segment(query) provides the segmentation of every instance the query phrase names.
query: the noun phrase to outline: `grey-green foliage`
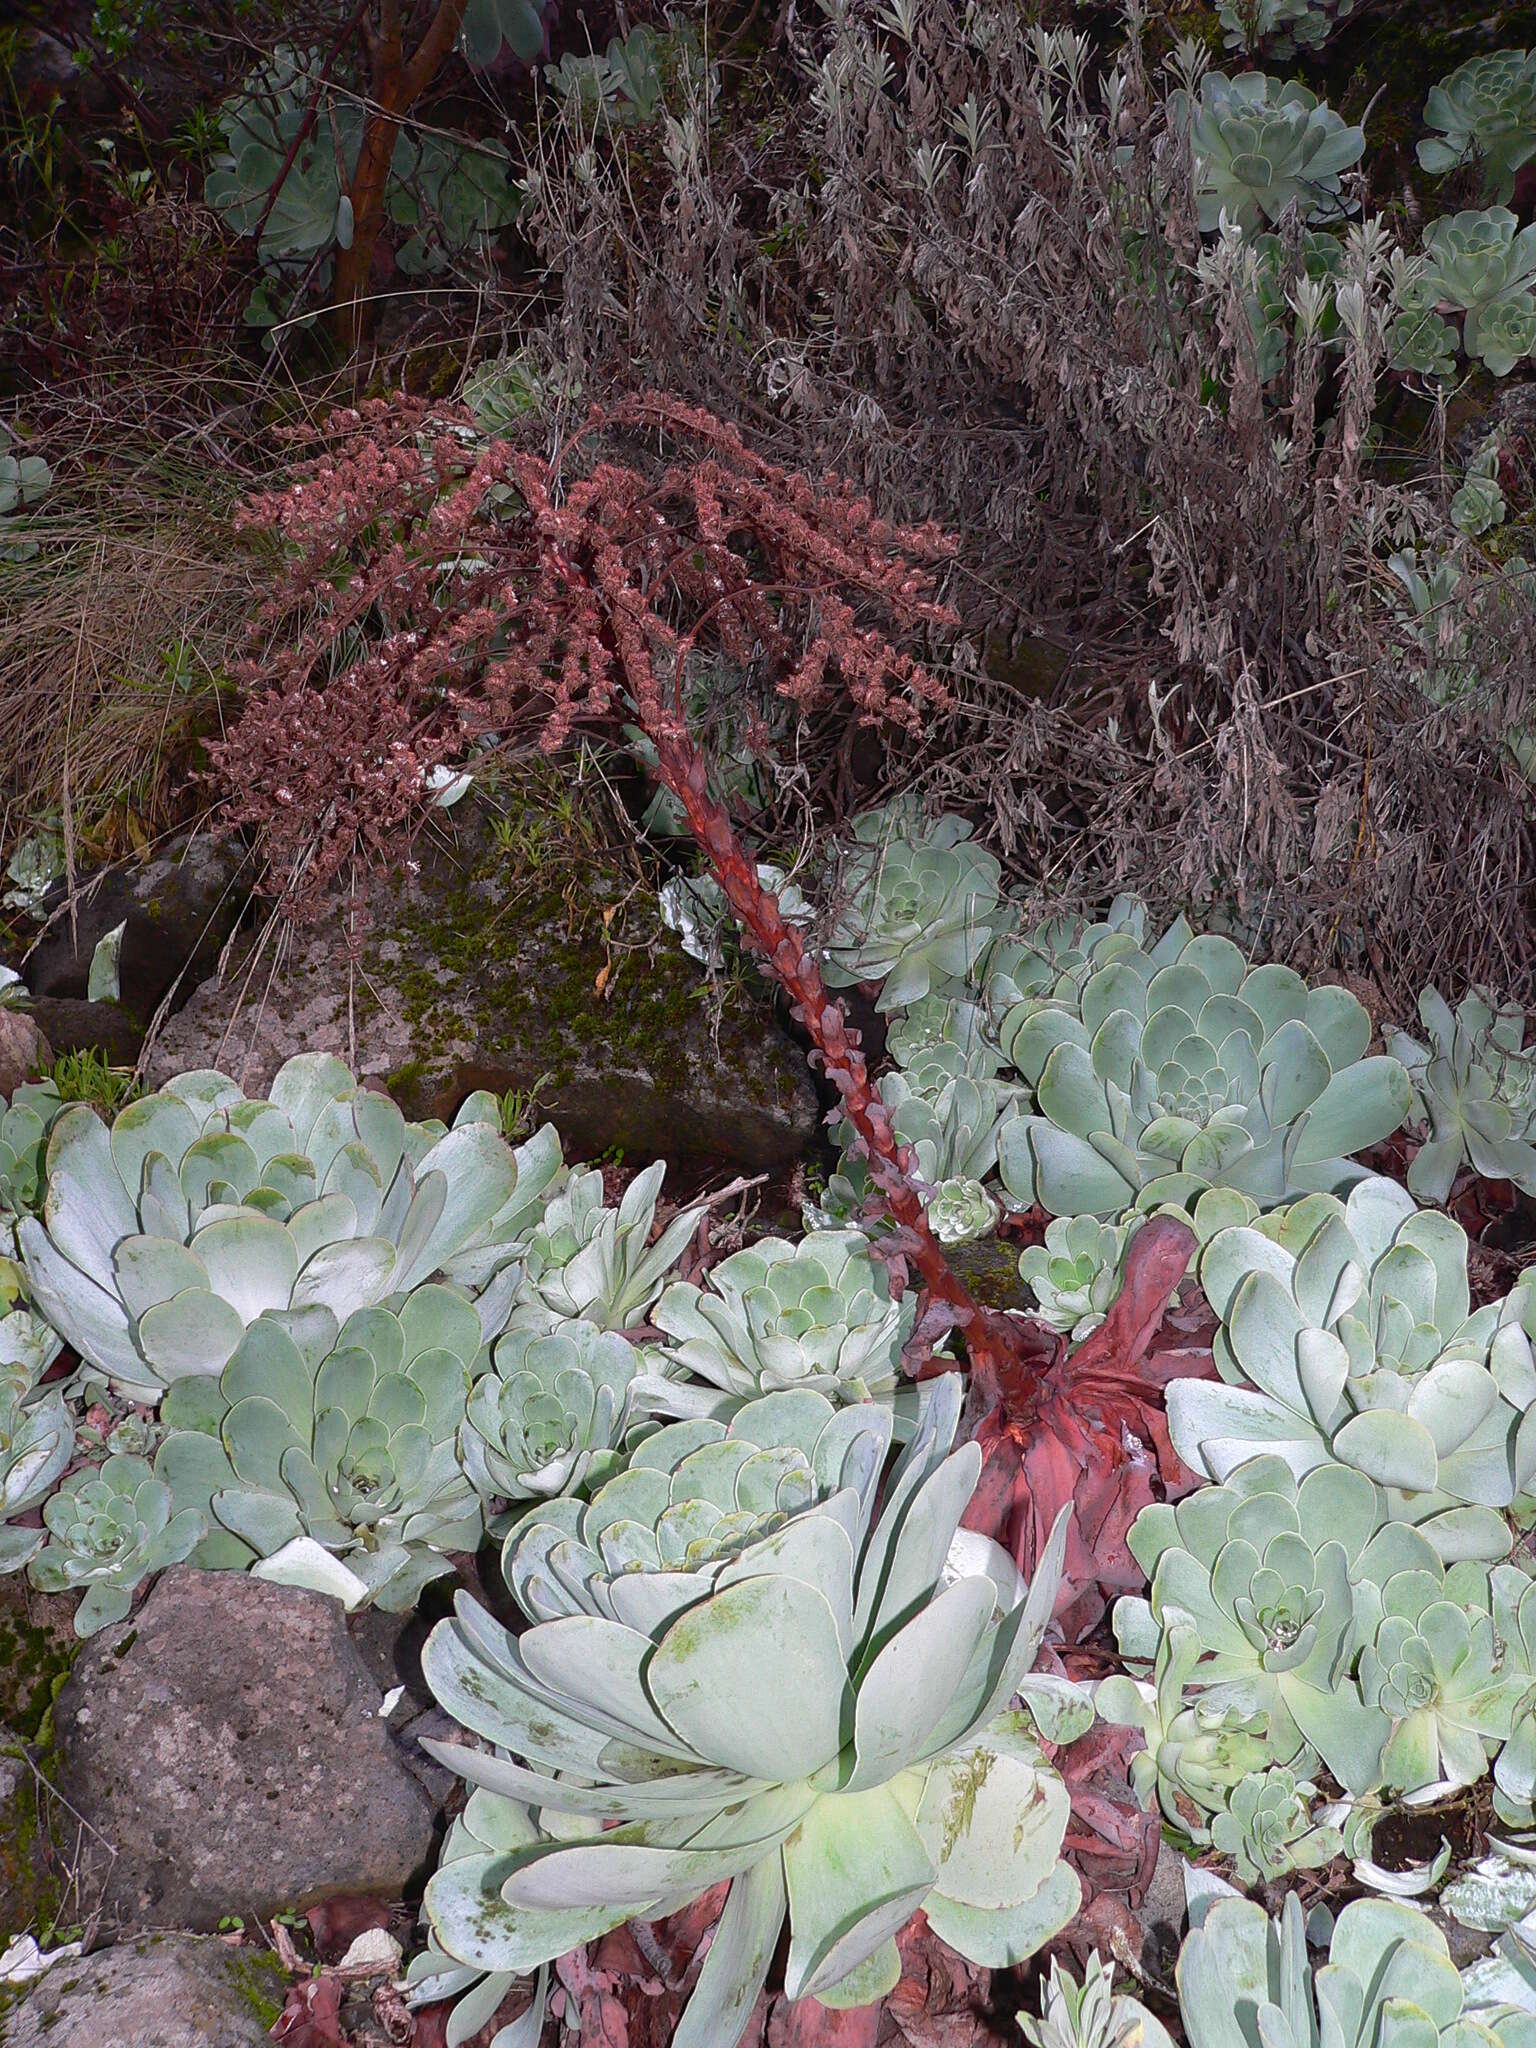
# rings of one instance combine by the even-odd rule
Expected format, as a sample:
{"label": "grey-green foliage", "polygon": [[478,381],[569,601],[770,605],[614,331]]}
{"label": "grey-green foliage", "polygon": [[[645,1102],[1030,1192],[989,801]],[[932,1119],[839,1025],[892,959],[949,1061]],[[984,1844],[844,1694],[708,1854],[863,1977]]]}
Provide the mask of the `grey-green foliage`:
{"label": "grey-green foliage", "polygon": [[24,561],[38,552],[38,541],[27,532],[28,517],[52,486],[51,466],[40,456],[14,453],[15,439],[9,428],[0,422],[0,561]]}
{"label": "grey-green foliage", "polygon": [[901,1381],[901,1350],[913,1327],[917,1304],[912,1291],[894,1301],[886,1270],[860,1232],[814,1231],[796,1242],[768,1236],[732,1254],[711,1268],[702,1287],[677,1281],[668,1287],[655,1308],[652,1321],[671,1341],[665,1353],[678,1368],[737,1400],[788,1388],[809,1387],[837,1401],[860,1402],[892,1394]]}
{"label": "grey-green foliage", "polygon": [[583,116],[617,126],[645,126],[659,119],[666,110],[668,89],[674,81],[688,81],[695,90],[705,83],[704,53],[693,24],[682,19],[661,32],[646,24],[637,25],[625,36],[611,39],[605,52],[583,56],[568,52],[557,66],[546,67],[544,74],[553,90],[574,104]]}
{"label": "grey-green foliage", "polygon": [[876,1005],[883,1013],[901,1009],[930,994],[953,995],[974,971],[985,947],[1008,921],[997,859],[970,840],[971,825],[950,813],[926,823],[912,803],[902,800],[864,814],[854,823],[837,882],[847,900],[828,935],[823,973],[834,988],[868,981],[882,984]]}
{"label": "grey-green foliage", "polygon": [[[1058,1589],[1066,1520],[1058,1520],[1027,1596],[1004,1608],[990,1575],[946,1572],[951,1544],[981,1469],[975,1444],[950,1452],[961,1406],[958,1379],[941,1377],[875,1508],[891,1417],[875,1403],[838,1408],[805,1389],[765,1397],[707,1441],[702,1420],[646,1440],[633,1465],[579,1512],[585,1543],[549,1544],[534,1525],[510,1539],[510,1584],[530,1625],[515,1639],[467,1597],[429,1639],[422,1664],[439,1702],[476,1736],[525,1762],[450,1744],[432,1747],[470,1782],[537,1807],[554,1837],[510,1859],[461,1857],[428,1882],[426,1907],[442,1952],[471,1968],[525,1971],[632,1919],[649,1919],[723,1881],[731,1886],[708,1956],[674,2036],[674,2048],[729,2048],[740,2039],[788,1918],[786,1993],[838,2006],[873,2003],[893,1989],[901,1971],[893,1934],[920,1907],[939,1938],[988,1968],[1019,1964],[1061,1928],[1080,1904],[1080,1883],[1059,1857],[1070,1802],[1025,1716],[1008,1706],[1026,1681]],[[623,1510],[604,1528],[604,1506],[627,1481],[645,1504],[645,1522]],[[793,1470],[811,1475],[810,1496],[774,1504]],[[537,1547],[546,1562],[535,1599],[523,1563]],[[1048,1718],[1058,1740],[1084,1720]],[[616,1551],[606,1562],[590,1546],[609,1535]]]}
{"label": "grey-green foliage", "polygon": [[398,1612],[414,1604],[424,1584],[450,1569],[446,1552],[475,1549],[483,1531],[484,1505],[460,1462],[458,1438],[483,1337],[473,1308],[445,1287],[424,1285],[407,1296],[397,1314],[378,1306],[359,1310],[342,1323],[325,1307],[267,1314],[252,1325],[219,1379],[183,1378],[169,1392],[161,1412],[168,1431],[155,1467],[179,1504],[199,1510],[209,1530],[197,1561],[337,1593],[351,1605],[375,1604]]}
{"label": "grey-green foliage", "polygon": [[1481,537],[1503,523],[1507,509],[1500,482],[1499,436],[1489,437],[1468,464],[1462,483],[1452,497],[1449,509],[1452,523],[1460,532],[1474,538]]}
{"label": "grey-green foliage", "polygon": [[645,1366],[641,1353],[622,1336],[580,1320],[567,1320],[552,1331],[511,1330],[492,1347],[490,1369],[479,1376],[472,1389],[460,1435],[463,1468],[482,1495],[520,1501],[588,1489],[606,1477],[619,1460],[622,1436],[630,1415],[631,1388]]}
{"label": "grey-green foliage", "polygon": [[1536,347],[1536,224],[1521,229],[1515,215],[1504,206],[1468,211],[1434,220],[1425,231],[1419,264],[1404,269],[1397,284],[1397,301],[1407,316],[1437,316],[1447,311],[1461,318],[1461,349],[1495,375],[1506,375]]}
{"label": "grey-green foliage", "polygon": [[1518,171],[1536,155],[1536,50],[1503,49],[1474,55],[1431,88],[1424,107],[1424,121],[1436,133],[1420,140],[1416,149],[1420,163],[1430,173],[1445,174],[1470,163],[1481,170],[1484,197],[1503,206],[1511,200]]}
{"label": "grey-green foliage", "polygon": [[516,1328],[551,1329],[567,1318],[585,1319],[602,1329],[621,1330],[643,1321],[696,1230],[703,1204],[682,1210],[649,1242],[666,1165],[658,1160],[639,1174],[626,1187],[617,1210],[604,1206],[601,1170],[574,1173],[547,1202],[530,1236],[511,1321]]}
{"label": "grey-green foliage", "polygon": [[[1448,553],[1435,560],[1408,548],[1390,555],[1387,565],[1408,600],[1393,607],[1423,665],[1413,665],[1414,678],[1428,700],[1438,706],[1461,704],[1473,709],[1488,686],[1477,659],[1485,618],[1496,631],[1505,627],[1510,606],[1536,604],[1536,575],[1522,556],[1512,556],[1470,578],[1459,560]],[[1501,735],[1503,749],[1526,780],[1536,780],[1536,737],[1528,724],[1508,725]]]}
{"label": "grey-green foliage", "polygon": [[1284,1767],[1276,1766],[1247,1775],[1231,1788],[1226,1806],[1213,1815],[1210,1829],[1212,1845],[1232,1862],[1238,1883],[1245,1885],[1275,1881],[1295,1870],[1321,1866],[1332,1861],[1343,1849],[1343,1832],[1334,1824],[1315,1820],[1312,1811],[1318,1787]]}
{"label": "grey-green foliage", "polygon": [[1174,1381],[1166,1396],[1174,1447],[1191,1468],[1219,1480],[1259,1452],[1275,1452],[1300,1475],[1335,1460],[1381,1486],[1393,1516],[1419,1525],[1445,1557],[1501,1558],[1511,1540],[1503,1513],[1536,1474],[1535,1289],[1526,1281],[1503,1300],[1471,1311],[1465,1233],[1444,1213],[1418,1210],[1409,1193],[1387,1178],[1369,1177],[1344,1201],[1318,1196],[1294,1205],[1273,1235],[1245,1227],[1218,1232],[1200,1258],[1201,1285],[1222,1323],[1213,1348],[1219,1379]]}
{"label": "grey-green foliage", "polygon": [[24,1365],[0,1366],[0,1574],[18,1570],[34,1558],[46,1538],[43,1530],[15,1526],[13,1519],[43,1504],[68,1466],[75,1446],[75,1422],[57,1389],[34,1395],[32,1377]]}
{"label": "grey-green foliage", "polygon": [[1423,1201],[1444,1202],[1464,1164],[1485,1177],[1510,1180],[1530,1194],[1536,1191],[1536,1049],[1525,1045],[1525,1014],[1518,1004],[1495,1004],[1487,990],[1474,987],[1453,1012],[1438,990],[1429,987],[1420,996],[1419,1009],[1427,1043],[1396,1030],[1388,1035],[1389,1048],[1402,1060],[1413,1088],[1413,1116],[1427,1127],[1427,1137],[1409,1166],[1408,1189]]}
{"label": "grey-green foliage", "polygon": [[1301,50],[1314,51],[1322,47],[1340,21],[1352,15],[1357,0],[1220,0],[1218,11],[1224,31],[1224,46],[1288,59]]}
{"label": "grey-green foliage", "polygon": [[1362,1173],[1346,1156],[1388,1136],[1409,1111],[1408,1077],[1391,1056],[1365,1057],[1371,1026],[1362,1004],[1341,986],[1310,987],[1293,971],[1274,963],[1253,967],[1231,939],[1195,934],[1182,916],[1150,947],[1130,925],[1101,929],[1056,979],[1009,1006],[999,1030],[1003,1051],[1034,1089],[1035,1110],[1004,1125],[998,1141],[1002,1182],[1020,1207],[1038,1202],[1054,1215],[1120,1216],[1128,1207],[1193,1203],[1207,1186],[1231,1187],[1270,1207],[1306,1190],[1343,1187]]}
{"label": "grey-green foliage", "polygon": [[[1210,1817],[1224,1810],[1232,1790],[1251,1774],[1262,1772],[1272,1762],[1267,1710],[1243,1702],[1229,1703],[1217,1687],[1208,1694],[1190,1683],[1201,1655],[1201,1644],[1192,1624],[1172,1613],[1164,1619],[1157,1639],[1150,1679],[1136,1679],[1119,1672],[1101,1681],[1095,1692],[1095,1710],[1103,1721],[1140,1730],[1145,1745],[1129,1761],[1131,1787],[1145,1808],[1157,1805],[1167,1825],[1202,1845],[1210,1843]],[[1297,1757],[1311,1758],[1305,1749]]]}
{"label": "grey-green foliage", "polygon": [[1029,2048],[1173,2048],[1171,2038],[1159,2020],[1135,1997],[1115,1990],[1112,1971],[1104,1966],[1096,1950],[1089,1954],[1081,1983],[1055,1957],[1040,1988],[1039,2019],[1021,2011],[1017,2017]]}
{"label": "grey-green foliage", "polygon": [[[426,1947],[411,1960],[406,1973],[407,2003],[411,2008],[455,1999],[445,2038],[454,2045],[470,2040],[489,2023],[518,1979],[518,1972],[486,1971],[459,1963],[438,1945],[425,1919]],[[439,1869],[466,1859],[512,1859],[541,1839],[540,1831],[526,1806],[479,1787],[471,1792],[462,1813],[451,1822],[439,1853]],[[546,1974],[541,1970],[532,2004],[521,2018],[491,2036],[490,2048],[536,2048],[544,2012]]]}
{"label": "grey-green foliage", "polygon": [[1019,1276],[1029,1285],[1037,1300],[1036,1318],[1079,1342],[1102,1323],[1120,1289],[1126,1246],[1139,1218],[1106,1225],[1089,1215],[1055,1217],[1047,1227],[1043,1244],[1028,1247],[1019,1257]]}
{"label": "grey-green foliage", "polygon": [[1531,2048],[1536,2039],[1536,2018],[1504,2004],[1469,2011],[1464,1982],[1439,1928],[1425,1913],[1403,1900],[1359,1898],[1343,1908],[1332,1930],[1326,1963],[1314,1971],[1309,1959],[1301,1900],[1292,1892],[1277,1924],[1253,1901],[1223,1897],[1211,1904],[1183,1942],[1177,1968],[1179,2003],[1190,2048],[1253,2048],[1261,2036],[1267,2048],[1301,2048],[1322,2041],[1335,2048],[1383,2048],[1390,2042],[1418,2048]]}
{"label": "grey-green foliage", "polygon": [[[320,258],[328,270],[330,250],[350,245],[353,223],[349,190],[365,127],[361,98],[320,80],[320,53],[281,46],[220,109],[219,124],[227,147],[209,166],[204,196],[238,235],[260,232],[259,255],[270,265],[293,270]],[[510,176],[510,159],[500,146],[455,141],[402,128],[395,145],[385,197],[388,218],[412,231],[398,252],[397,262],[409,274],[439,270],[514,219],[522,196]]]}
{"label": "grey-green foliage", "polygon": [[1150,1580],[1149,1595],[1117,1601],[1113,1621],[1123,1655],[1152,1663],[1165,1627],[1192,1626],[1201,1658],[1184,1683],[1199,1686],[1209,1704],[1264,1719],[1266,1744],[1274,1762],[1305,1769],[1306,1752],[1316,1752],[1347,1790],[1359,1796],[1380,1783],[1381,1752],[1391,1725],[1385,1711],[1364,1699],[1353,1675],[1356,1640],[1355,1587],[1389,1576],[1406,1542],[1427,1552],[1429,1546],[1403,1525],[1382,1522],[1375,1488],[1360,1474],[1340,1465],[1321,1465],[1299,1484],[1279,1457],[1258,1457],[1238,1467],[1224,1485],[1201,1488],[1177,1504],[1144,1508],[1129,1533],[1129,1549]]}
{"label": "grey-green foliage", "polygon": [[147,1575],[187,1559],[204,1534],[204,1517],[195,1506],[176,1507],[170,1491],[143,1458],[114,1453],[98,1468],[85,1467],[70,1476],[42,1505],[48,1540],[29,1563],[29,1577],[40,1590],[50,1593],[84,1592],[73,1621],[76,1633],[84,1637],[127,1616],[135,1590]]}
{"label": "grey-green foliage", "polygon": [[92,1369],[138,1399],[154,1402],[170,1382],[187,1375],[216,1376],[231,1359],[246,1329],[265,1312],[325,1307],[341,1322],[354,1311],[442,1277],[476,1300],[487,1333],[502,1328],[519,1274],[518,1256],[560,1167],[558,1139],[549,1126],[513,1153],[473,1098],[456,1128],[408,1123],[389,1097],[360,1088],[339,1060],[302,1054],[283,1064],[266,1098],[248,1098],[225,1075],[191,1072],[120,1110],[109,1127],[86,1105],[74,1105],[56,1119],[48,1139],[44,1214],[20,1220],[18,1238],[32,1301]]}
{"label": "grey-green foliage", "polygon": [[1205,74],[1188,125],[1196,166],[1196,193],[1201,229],[1214,232],[1223,214],[1246,234],[1255,234],[1294,207],[1304,221],[1339,220],[1356,208],[1343,189],[1343,174],[1358,163],[1364,151],[1364,129],[1350,125],[1304,86],[1253,70],[1230,77],[1214,70]]}
{"label": "grey-green foliage", "polygon": [[545,35],[542,10],[533,0],[467,0],[460,32],[460,47],[467,63],[476,68],[492,64],[506,46],[521,62],[532,65],[545,50]]}
{"label": "grey-green foliage", "polygon": [[14,1228],[21,1215],[35,1212],[42,1200],[46,1143],[50,1128],[66,1105],[52,1080],[18,1086],[7,1105],[0,1097],[0,1250],[14,1249]]}
{"label": "grey-green foliage", "polygon": [[1394,1791],[1410,1794],[1432,1786],[1476,1783],[1513,1733],[1516,1714],[1536,1680],[1529,1658],[1529,1630],[1536,1616],[1536,1586],[1524,1569],[1510,1563],[1489,1568],[1469,1558],[1447,1568],[1431,1552],[1417,1551],[1404,1540],[1414,1532],[1400,1531],[1398,1569],[1380,1581],[1379,1602],[1364,1596],[1357,1604],[1357,1623],[1362,1643],[1359,1672],[1362,1695],[1392,1722],[1382,1757],[1382,1781]]}
{"label": "grey-green foliage", "polygon": [[1262,383],[1269,383],[1284,369],[1291,336],[1300,329],[1298,309],[1306,293],[1315,297],[1315,310],[1309,314],[1311,329],[1325,345],[1335,344],[1341,332],[1334,292],[1344,265],[1344,242],[1336,235],[1304,228],[1294,246],[1278,234],[1262,234],[1253,238],[1254,282],[1247,304],[1256,350],[1258,375]]}

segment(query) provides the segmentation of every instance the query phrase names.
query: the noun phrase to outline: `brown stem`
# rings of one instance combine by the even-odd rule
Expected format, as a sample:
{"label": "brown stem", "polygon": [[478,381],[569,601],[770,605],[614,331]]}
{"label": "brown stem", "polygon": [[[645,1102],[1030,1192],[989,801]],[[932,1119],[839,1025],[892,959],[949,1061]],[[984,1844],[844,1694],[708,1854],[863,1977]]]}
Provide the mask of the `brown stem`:
{"label": "brown stem", "polygon": [[370,106],[349,191],[353,213],[351,246],[338,251],[332,298],[333,318],[338,338],[350,353],[360,345],[365,324],[363,307],[375,248],[385,220],[387,183],[402,120],[428,86],[455,45],[468,0],[441,0],[413,57],[405,58],[399,0],[381,0],[379,28],[367,38],[371,61]]}
{"label": "brown stem", "polygon": [[848,1029],[841,1004],[831,996],[797,929],[784,918],[775,894],[763,886],[723,806],[709,793],[705,759],[698,749],[676,737],[655,735],[660,778],[683,807],[693,832],[750,943],[791,998],[794,1016],[805,1026],[867,1152],[870,1173],[903,1235],[902,1250],[912,1261],[933,1304],[939,1304],[964,1337],[972,1371],[991,1378],[1007,1408],[1024,1403],[1035,1376],[1053,1361],[1057,1348],[1053,1334],[1026,1320],[982,1307],[953,1270],[931,1230],[913,1179],[909,1155],[897,1140],[887,1110],[872,1081],[856,1033]]}

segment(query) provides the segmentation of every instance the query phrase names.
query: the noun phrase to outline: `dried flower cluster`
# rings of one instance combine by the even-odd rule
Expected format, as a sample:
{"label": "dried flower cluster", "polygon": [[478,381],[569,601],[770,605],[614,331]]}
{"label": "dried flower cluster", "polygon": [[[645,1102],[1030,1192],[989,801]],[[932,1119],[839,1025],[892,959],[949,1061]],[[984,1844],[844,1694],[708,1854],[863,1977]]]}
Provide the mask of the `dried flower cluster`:
{"label": "dried flower cluster", "polygon": [[[337,414],[326,428],[324,450],[289,488],[252,500],[243,524],[284,544],[285,571],[262,619],[279,651],[246,667],[244,716],[214,755],[237,821],[254,829],[269,872],[301,910],[352,860],[393,852],[424,804],[424,776],[481,737],[537,716],[546,749],[560,748],[576,722],[631,717],[658,743],[687,744],[682,685],[691,655],[713,650],[752,668],[801,709],[842,687],[863,721],[918,726],[924,709],[948,701],[940,679],[891,638],[954,622],[935,592],[935,568],[951,550],[935,527],[893,528],[841,479],[794,476],[751,453],[738,434],[703,412],[648,393],[588,417],[555,458],[477,436],[469,413],[403,398]],[[657,462],[614,460],[605,448],[627,435],[664,451]]]}

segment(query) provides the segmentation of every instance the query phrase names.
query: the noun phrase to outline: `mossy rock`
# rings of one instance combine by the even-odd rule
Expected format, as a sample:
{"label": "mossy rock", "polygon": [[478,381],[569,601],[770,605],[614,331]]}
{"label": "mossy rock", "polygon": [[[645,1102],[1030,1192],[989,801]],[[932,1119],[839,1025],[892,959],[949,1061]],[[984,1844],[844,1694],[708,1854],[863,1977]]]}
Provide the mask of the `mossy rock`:
{"label": "mossy rock", "polygon": [[55,1775],[52,1706],[68,1675],[78,1644],[70,1625],[73,1602],[30,1593],[19,1576],[0,1578],[0,1927],[8,1936],[30,1931],[42,1938],[55,1933],[64,1902],[69,1845],[63,1815],[51,1788]]}
{"label": "mossy rock", "polygon": [[237,958],[222,983],[206,983],[169,1024],[151,1059],[153,1085],[186,1068],[216,1064],[254,1091],[266,1086],[282,1060],[300,1050],[333,1050],[366,1080],[387,1086],[408,1114],[449,1116],[470,1089],[535,1091],[539,1112],[559,1125],[572,1158],[620,1152],[630,1161],[668,1160],[677,1186],[730,1171],[778,1173],[801,1155],[820,1125],[820,1108],[802,1055],[785,1034],[762,987],[740,976],[718,992],[662,925],[654,896],[614,856],[520,872],[471,797],[454,808],[445,837],[423,852],[418,872],[403,865],[376,878],[368,890],[361,954],[352,966],[334,922],[295,930],[276,967]]}
{"label": "mossy rock", "polygon": [[172,1934],[146,1937],[86,1956],[59,1960],[4,2017],[2,2036],[9,2048],[153,2048],[259,2048],[282,2013],[288,1979],[275,1955],[253,1945],[229,1946],[215,1938]]}

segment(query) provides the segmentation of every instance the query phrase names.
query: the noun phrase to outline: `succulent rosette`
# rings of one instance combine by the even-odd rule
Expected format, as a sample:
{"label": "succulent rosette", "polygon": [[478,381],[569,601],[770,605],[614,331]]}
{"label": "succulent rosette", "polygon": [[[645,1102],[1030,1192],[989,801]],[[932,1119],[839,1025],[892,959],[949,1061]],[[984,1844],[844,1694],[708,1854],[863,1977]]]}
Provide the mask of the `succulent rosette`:
{"label": "succulent rosette", "polygon": [[1424,1201],[1444,1203],[1463,1165],[1489,1178],[1510,1180],[1530,1194],[1536,1189],[1536,1049],[1524,1045],[1524,1012],[1516,1005],[1495,1006],[1483,989],[1472,989],[1453,1013],[1439,991],[1430,987],[1420,997],[1419,1011],[1429,1042],[1422,1042],[1401,1031],[1388,1034],[1389,1049],[1402,1061],[1413,1091],[1413,1119],[1426,1127],[1426,1137],[1408,1168],[1408,1190]]}
{"label": "succulent rosette", "polygon": [[636,1175],[626,1188],[616,1209],[605,1206],[601,1170],[573,1173],[549,1200],[530,1236],[511,1320],[515,1327],[548,1331],[566,1320],[584,1320],[603,1330],[622,1330],[643,1322],[697,1228],[703,1205],[691,1207],[674,1216],[651,1242],[665,1166],[660,1160]]}
{"label": "succulent rosette", "polygon": [[177,1507],[170,1492],[143,1458],[114,1453],[98,1468],[85,1467],[70,1476],[42,1506],[48,1540],[28,1564],[30,1580],[44,1593],[84,1593],[73,1620],[76,1633],[84,1637],[128,1616],[137,1586],[152,1573],[187,1559],[204,1533],[204,1518],[195,1507]]}
{"label": "succulent rosette", "polygon": [[550,1333],[512,1329],[492,1348],[490,1369],[478,1377],[471,1391],[460,1436],[463,1465],[472,1482],[483,1495],[519,1501],[575,1492],[599,1482],[619,1462],[621,1438],[629,1416],[631,1388],[644,1371],[643,1355],[621,1335],[578,1320],[565,1322]]}

